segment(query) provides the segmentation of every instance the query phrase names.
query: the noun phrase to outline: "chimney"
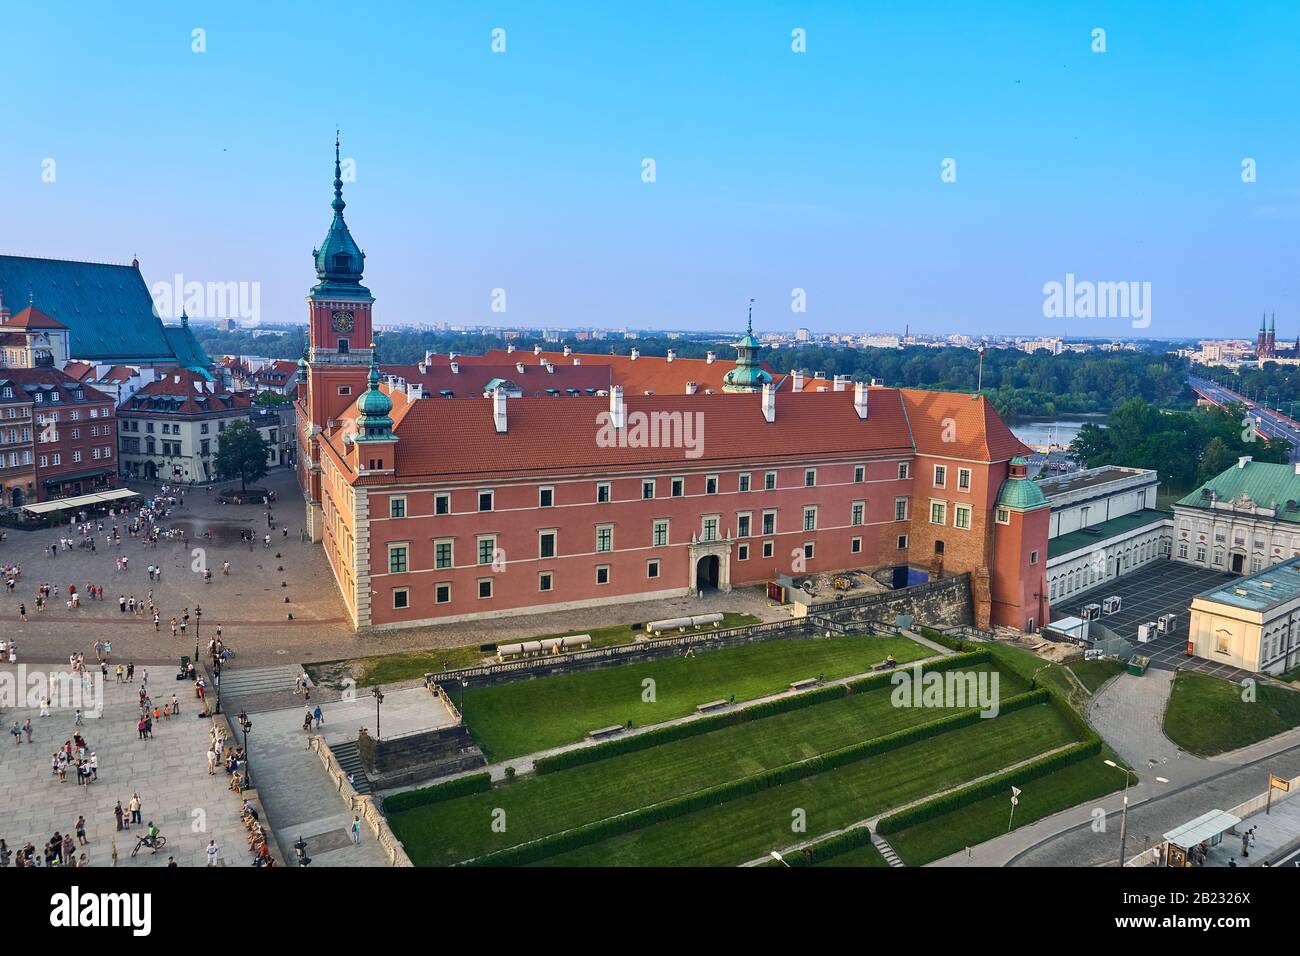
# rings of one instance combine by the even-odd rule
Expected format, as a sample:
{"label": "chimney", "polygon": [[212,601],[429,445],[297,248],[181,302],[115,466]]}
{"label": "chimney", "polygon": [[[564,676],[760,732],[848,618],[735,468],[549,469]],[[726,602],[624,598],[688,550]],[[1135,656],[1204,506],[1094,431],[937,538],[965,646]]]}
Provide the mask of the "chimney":
{"label": "chimney", "polygon": [[675,360],[676,354],[675,349],[669,349],[667,352],[666,361],[670,363]]}
{"label": "chimney", "polygon": [[568,358],[571,354],[571,348],[568,344],[563,347],[563,356]]}
{"label": "chimney", "polygon": [[848,375],[836,374],[833,380],[833,387],[834,391],[847,391]]}
{"label": "chimney", "polygon": [[868,417],[868,387],[865,383],[857,382],[854,389],[854,408],[859,419],[866,420]]}
{"label": "chimney", "polygon": [[418,370],[421,376],[426,375],[427,367],[425,363],[422,362],[418,364]]}
{"label": "chimney", "polygon": [[1300,477],[1300,462],[1295,462],[1295,474]]}
{"label": "chimney", "polygon": [[696,392],[698,387],[696,382],[692,381],[688,381],[685,386],[685,393],[688,395],[694,395]]}
{"label": "chimney", "polygon": [[1253,459],[1253,456],[1240,456],[1237,461],[1237,469],[1245,469],[1246,465],[1250,463]]}
{"label": "chimney", "polygon": [[639,348],[635,347],[631,349],[630,356],[630,360],[634,361],[638,359],[640,354]]}
{"label": "chimney", "polygon": [[716,360],[716,353],[711,350],[707,352],[706,359],[706,364],[712,365]]}
{"label": "chimney", "polygon": [[516,367],[517,371],[521,374],[525,374],[525,366],[523,362],[517,362]]}
{"label": "chimney", "polygon": [[507,433],[507,413],[506,408],[507,396],[504,388],[498,386],[493,393],[493,414],[496,433]]}
{"label": "chimney", "polygon": [[449,361],[454,361],[458,355],[454,351],[449,351]]}
{"label": "chimney", "polygon": [[573,359],[573,366],[581,366],[581,358],[575,356]]}
{"label": "chimney", "polygon": [[772,385],[769,383],[763,385],[762,392],[762,408],[763,416],[766,422],[771,423],[775,421],[775,391]]}
{"label": "chimney", "polygon": [[515,345],[512,343],[507,343],[507,355],[512,354],[515,350]]}
{"label": "chimney", "polygon": [[433,358],[433,352],[427,349],[424,355],[423,364],[427,365],[431,365]]}
{"label": "chimney", "polygon": [[536,356],[540,355],[542,351],[541,345],[536,344],[534,345],[533,354]]}
{"label": "chimney", "polygon": [[452,361],[450,364],[450,369],[453,374],[459,374],[459,363]]}
{"label": "chimney", "polygon": [[626,414],[623,387],[615,384],[610,392],[610,417],[611,423],[615,429],[621,430],[625,427]]}
{"label": "chimney", "polygon": [[792,384],[792,390],[797,393],[802,391],[804,383],[804,376],[802,370],[795,370],[791,372]]}

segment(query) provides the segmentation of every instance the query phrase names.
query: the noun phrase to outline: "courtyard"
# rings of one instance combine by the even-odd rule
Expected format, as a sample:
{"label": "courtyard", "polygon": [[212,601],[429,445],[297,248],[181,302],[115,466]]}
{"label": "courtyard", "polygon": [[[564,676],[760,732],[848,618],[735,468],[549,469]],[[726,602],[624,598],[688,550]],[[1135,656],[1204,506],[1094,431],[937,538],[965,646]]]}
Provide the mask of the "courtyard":
{"label": "courtyard", "polygon": [[[1186,652],[1191,598],[1195,595],[1233,579],[1236,575],[1201,568],[1171,560],[1159,560],[1117,579],[1109,581],[1052,608],[1053,621],[1068,616],[1082,616],[1082,608],[1089,603],[1101,604],[1105,598],[1113,595],[1121,597],[1121,611],[1101,616],[1099,623],[1129,643],[1129,652],[1149,657],[1151,667],[1167,670],[1184,669],[1235,681],[1254,676],[1248,672],[1211,661],[1188,656]],[[1176,626],[1171,633],[1158,635],[1147,643],[1138,643],[1138,626],[1170,613],[1177,615]]]}

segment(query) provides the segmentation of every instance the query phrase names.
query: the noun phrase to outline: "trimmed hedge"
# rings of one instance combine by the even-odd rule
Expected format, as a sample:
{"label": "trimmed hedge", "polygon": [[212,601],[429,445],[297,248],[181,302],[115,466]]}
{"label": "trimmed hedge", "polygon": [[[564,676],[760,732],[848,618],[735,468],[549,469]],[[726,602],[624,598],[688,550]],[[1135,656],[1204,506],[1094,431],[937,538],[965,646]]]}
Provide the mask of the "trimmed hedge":
{"label": "trimmed hedge", "polygon": [[415,790],[401,792],[383,798],[383,808],[386,813],[395,813],[476,793],[485,792],[492,789],[491,776],[487,771],[458,778],[439,784]]}
{"label": "trimmed hedge", "polygon": [[934,642],[959,652],[968,652],[979,648],[976,644],[952,637],[934,628],[927,626],[921,626],[917,629],[921,635]]}
{"label": "trimmed hedge", "polygon": [[1102,748],[1102,740],[1094,735],[1089,739],[1010,771],[1005,772],[897,812],[881,819],[875,830],[881,835],[896,832],[933,819],[983,799],[1007,791],[1012,786],[1019,785],[1100,753]]}
{"label": "trimmed hedge", "polygon": [[[888,685],[893,674],[914,666],[910,664],[891,670],[869,675],[844,685],[834,685],[757,704],[709,717],[687,721],[586,747],[576,748],[536,759],[533,768],[540,774],[566,769],[692,737],[728,727],[808,707],[855,693],[864,692]],[[948,670],[992,661],[992,654],[986,649],[972,653],[943,658],[924,665],[923,672]]]}
{"label": "trimmed hedge", "polygon": [[[721,784],[637,810],[585,824],[526,843],[488,854],[460,864],[474,866],[513,866],[526,864],[755,793],[831,770],[926,739],[969,726],[982,719],[978,708],[972,708],[923,724],[911,727],[743,778]],[[1035,704],[1049,702],[1049,693],[1038,689],[1013,697],[1001,703],[1000,713],[1007,713]]]}
{"label": "trimmed hedge", "polygon": [[[859,826],[833,837],[813,843],[798,850],[783,855],[786,865],[791,867],[812,866],[853,850],[872,842],[872,832],[868,826]],[[777,867],[783,865],[774,860],[763,865]]]}

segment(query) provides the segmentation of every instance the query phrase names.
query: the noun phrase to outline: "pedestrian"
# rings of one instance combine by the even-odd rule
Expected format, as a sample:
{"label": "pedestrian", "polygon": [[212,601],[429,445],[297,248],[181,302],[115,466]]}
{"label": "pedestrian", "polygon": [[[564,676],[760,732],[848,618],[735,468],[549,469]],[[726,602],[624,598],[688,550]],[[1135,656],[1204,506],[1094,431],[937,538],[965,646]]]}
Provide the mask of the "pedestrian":
{"label": "pedestrian", "polygon": [[142,819],[141,814],[142,804],[138,793],[134,793],[128,805],[131,815],[131,823],[141,823]]}
{"label": "pedestrian", "polygon": [[207,861],[207,867],[213,867],[217,865],[218,854],[220,849],[215,842],[215,839],[211,839],[206,849]]}
{"label": "pedestrian", "polygon": [[319,728],[323,723],[323,714],[321,708],[318,703],[313,713],[316,727]]}
{"label": "pedestrian", "polygon": [[86,822],[83,814],[77,818],[75,825],[75,831],[78,845],[85,846],[88,842],[86,838]]}
{"label": "pedestrian", "polygon": [[21,745],[22,742],[21,737],[22,732],[21,727],[17,721],[15,721],[12,726],[10,731],[14,739],[16,745]]}
{"label": "pedestrian", "polygon": [[361,824],[359,816],[354,815],[354,819],[351,825],[351,830],[355,846],[360,846],[361,838]]}

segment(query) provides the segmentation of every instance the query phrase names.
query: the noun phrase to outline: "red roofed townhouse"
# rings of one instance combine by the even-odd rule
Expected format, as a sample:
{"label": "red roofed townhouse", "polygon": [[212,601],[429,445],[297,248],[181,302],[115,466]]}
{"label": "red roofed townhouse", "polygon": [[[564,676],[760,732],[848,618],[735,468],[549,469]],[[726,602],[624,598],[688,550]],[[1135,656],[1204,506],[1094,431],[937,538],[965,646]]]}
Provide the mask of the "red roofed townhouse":
{"label": "red roofed townhouse", "polygon": [[[676,596],[704,589],[760,585],[779,576],[859,568],[943,574],[971,572],[976,622],[1031,630],[1048,620],[1044,575],[1049,511],[1043,493],[1026,477],[1023,447],[982,396],[902,390],[837,380],[812,387],[792,376],[778,379],[757,358],[761,345],[750,330],[736,345],[737,360],[675,360],[498,350],[486,356],[425,360],[420,366],[380,370],[371,347],[373,297],[361,283],[364,256],[343,220],[342,185],[336,164],[334,220],[315,261],[319,282],[311,291],[309,357],[299,365],[297,400],[300,475],[313,539],[321,542],[352,620],[358,629],[385,629]],[[536,379],[602,369],[587,383],[537,390]],[[506,371],[484,380],[480,367]]]}

